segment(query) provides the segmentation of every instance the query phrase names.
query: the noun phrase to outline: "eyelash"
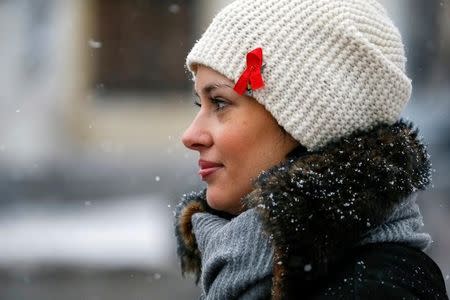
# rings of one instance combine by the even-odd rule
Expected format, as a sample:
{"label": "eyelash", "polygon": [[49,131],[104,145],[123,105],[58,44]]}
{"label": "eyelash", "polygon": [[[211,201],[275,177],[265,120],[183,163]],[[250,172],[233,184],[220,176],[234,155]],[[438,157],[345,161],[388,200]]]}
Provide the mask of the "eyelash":
{"label": "eyelash", "polygon": [[[211,103],[215,106],[216,106],[216,111],[220,111],[224,109],[225,109],[228,104],[228,102],[220,98],[210,98]],[[203,106],[196,100],[194,100],[194,104],[199,107]],[[222,105],[224,106],[221,106]]]}

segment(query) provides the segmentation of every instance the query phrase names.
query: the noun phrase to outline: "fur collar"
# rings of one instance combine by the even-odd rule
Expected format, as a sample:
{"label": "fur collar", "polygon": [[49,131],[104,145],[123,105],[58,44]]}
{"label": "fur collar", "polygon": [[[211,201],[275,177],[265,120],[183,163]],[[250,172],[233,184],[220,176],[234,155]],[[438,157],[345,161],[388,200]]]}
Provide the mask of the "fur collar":
{"label": "fur collar", "polygon": [[[305,291],[311,286],[307,282],[321,278],[334,263],[347,251],[358,244],[368,231],[384,223],[397,205],[413,192],[425,189],[430,182],[430,164],[426,150],[417,136],[418,132],[412,128],[412,124],[400,121],[393,125],[380,125],[369,131],[355,133],[350,136],[329,144],[320,150],[289,159],[261,174],[255,182],[253,191],[242,200],[246,208],[256,208],[266,231],[272,237],[275,256],[273,269],[274,273],[272,292],[274,299],[284,299],[295,288],[303,284]],[[229,218],[230,216],[214,210],[206,204],[205,191],[185,195],[177,208],[175,228],[182,271],[197,274],[197,283],[201,270],[201,260],[192,231],[190,220],[193,214],[200,211],[205,211]]]}

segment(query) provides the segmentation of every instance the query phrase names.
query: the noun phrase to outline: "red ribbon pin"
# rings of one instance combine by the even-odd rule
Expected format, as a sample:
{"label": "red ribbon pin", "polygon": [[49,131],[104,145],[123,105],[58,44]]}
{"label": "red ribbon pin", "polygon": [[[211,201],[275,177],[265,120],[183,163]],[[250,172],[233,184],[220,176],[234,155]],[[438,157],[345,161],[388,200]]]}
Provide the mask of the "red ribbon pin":
{"label": "red ribbon pin", "polygon": [[257,48],[252,51],[248,53],[246,58],[247,62],[247,66],[243,73],[235,85],[234,90],[241,95],[248,91],[256,90],[264,87],[264,82],[262,76],[263,57],[263,53],[262,48]]}

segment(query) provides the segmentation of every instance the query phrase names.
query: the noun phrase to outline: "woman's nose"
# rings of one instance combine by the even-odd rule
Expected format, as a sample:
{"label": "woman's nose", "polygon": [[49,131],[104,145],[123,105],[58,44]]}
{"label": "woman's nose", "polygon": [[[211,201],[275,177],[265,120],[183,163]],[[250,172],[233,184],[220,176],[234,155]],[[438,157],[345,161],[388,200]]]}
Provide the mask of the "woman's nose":
{"label": "woman's nose", "polygon": [[182,141],[185,146],[190,149],[199,151],[205,148],[209,147],[213,144],[213,140],[210,132],[204,121],[198,114],[197,116],[183,134],[182,137]]}

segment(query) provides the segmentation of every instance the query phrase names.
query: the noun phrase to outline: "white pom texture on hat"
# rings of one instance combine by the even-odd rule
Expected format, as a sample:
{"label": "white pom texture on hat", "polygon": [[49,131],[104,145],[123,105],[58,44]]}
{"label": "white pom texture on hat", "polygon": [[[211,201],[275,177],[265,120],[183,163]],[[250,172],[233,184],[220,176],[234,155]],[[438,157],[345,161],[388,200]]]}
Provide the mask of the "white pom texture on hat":
{"label": "white pom texture on hat", "polygon": [[187,66],[195,75],[196,65],[200,64],[211,68],[236,82],[246,67],[246,54],[256,48],[261,47],[263,51],[264,68],[262,74],[266,87],[253,91],[253,97],[267,109],[284,129],[309,150],[316,150],[327,143],[358,130],[366,130],[380,123],[394,124],[411,95],[411,81],[405,74],[406,59],[400,34],[387,15],[383,7],[375,0],[237,0],[226,7],[217,15],[201,38],[194,46],[187,58]]}

